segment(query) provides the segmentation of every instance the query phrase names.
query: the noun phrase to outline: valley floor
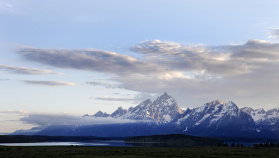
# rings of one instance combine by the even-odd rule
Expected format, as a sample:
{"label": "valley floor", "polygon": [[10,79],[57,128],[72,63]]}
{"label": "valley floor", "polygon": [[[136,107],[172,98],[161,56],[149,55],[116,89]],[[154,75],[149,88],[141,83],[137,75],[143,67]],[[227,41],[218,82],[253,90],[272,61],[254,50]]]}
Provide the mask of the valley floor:
{"label": "valley floor", "polygon": [[16,147],[0,146],[0,157],[3,158],[22,158],[22,157],[26,158],[30,157],[35,158],[39,158],[52,157],[56,158],[60,157],[75,158],[85,158],[89,157],[100,158],[106,157],[110,158],[112,157],[117,158],[121,158],[125,157],[130,158],[153,157],[187,157],[191,158],[198,157],[205,157],[212,158],[221,157],[219,158],[226,157],[236,158],[241,157],[261,158],[268,157],[279,157],[279,148],[267,148],[229,147],[204,147],[182,148],[162,148],[140,147],[81,147],[77,146],[69,147],[34,147]]}

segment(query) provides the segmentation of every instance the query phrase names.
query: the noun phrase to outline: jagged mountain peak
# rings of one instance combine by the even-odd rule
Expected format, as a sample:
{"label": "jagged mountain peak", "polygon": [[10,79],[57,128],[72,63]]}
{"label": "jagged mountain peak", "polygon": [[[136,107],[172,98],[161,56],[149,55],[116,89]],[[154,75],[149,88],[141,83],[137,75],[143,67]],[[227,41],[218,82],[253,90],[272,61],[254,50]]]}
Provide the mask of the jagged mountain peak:
{"label": "jagged mountain peak", "polygon": [[213,101],[205,104],[208,106],[215,106],[221,104],[221,105],[225,105],[225,102],[221,100],[215,100]]}
{"label": "jagged mountain peak", "polygon": [[95,115],[102,114],[103,114],[103,112],[99,110]]}
{"label": "jagged mountain peak", "polygon": [[123,115],[127,113],[128,110],[124,109],[120,106],[121,107],[117,107],[119,108],[109,116],[113,117],[118,117]]}
{"label": "jagged mountain peak", "polygon": [[219,100],[214,100],[214,101],[206,103],[207,104],[203,104],[205,105],[199,108],[205,109],[209,109],[213,108],[217,109],[215,108],[229,109],[237,111],[239,110],[235,103],[231,101],[230,101],[227,103],[223,102],[225,101]]}
{"label": "jagged mountain peak", "polygon": [[249,107],[242,107],[244,108],[240,108],[240,110],[249,114],[254,111],[255,111],[253,108]]}
{"label": "jagged mountain peak", "polygon": [[130,107],[128,111],[124,114],[119,117],[125,119],[142,120],[151,120],[160,123],[164,123],[169,122],[177,116],[177,115],[182,114],[182,110],[177,104],[175,100],[169,95],[165,92],[165,93],[152,102],[149,98],[138,105],[139,106],[134,107]]}
{"label": "jagged mountain peak", "polygon": [[[149,99],[145,100],[135,107],[131,107],[127,110],[120,107],[110,115],[99,111],[94,115],[84,115],[84,117],[104,117],[106,116],[119,119],[139,120],[140,122],[132,124],[119,125],[89,126],[71,126],[67,132],[76,135],[85,132],[91,135],[97,133],[102,134],[106,132],[111,132],[114,137],[114,133],[128,133],[128,135],[138,132],[141,134],[149,134],[153,132],[157,132],[162,134],[167,133],[181,133],[191,135],[227,137],[259,136],[266,135],[268,136],[273,133],[278,136],[279,126],[279,109],[277,108],[266,111],[262,109],[254,109],[247,107],[239,109],[236,104],[231,101],[227,103],[221,100],[215,100],[207,103],[202,106],[190,109],[188,107],[182,114],[182,110],[175,101],[169,94],[165,93],[161,96],[160,96],[153,102]],[[54,126],[49,128],[43,129],[46,132],[53,131]],[[59,129],[65,130],[64,127]],[[114,131],[120,129],[119,132]],[[43,133],[35,133],[39,135]],[[146,131],[148,133],[141,133]]]}
{"label": "jagged mountain peak", "polygon": [[265,112],[268,113],[274,113],[274,112],[278,113],[279,112],[279,108],[275,108],[271,109]]}
{"label": "jagged mountain peak", "polygon": [[176,104],[176,102],[173,97],[169,95],[165,92],[164,94],[160,96],[154,101],[153,102],[154,105],[158,105],[167,106],[171,105]]}
{"label": "jagged mountain peak", "polygon": [[171,96],[167,94],[169,93],[165,92],[164,92],[162,96],[167,96]]}
{"label": "jagged mountain peak", "polygon": [[229,108],[233,108],[237,110],[239,110],[238,106],[234,103],[234,102],[230,101],[224,105],[226,106],[224,107]]}
{"label": "jagged mountain peak", "polygon": [[108,114],[105,112],[105,113],[99,110],[98,112],[93,115],[93,117],[108,117],[110,115]]}
{"label": "jagged mountain peak", "polygon": [[149,99],[146,100],[139,104],[139,106],[145,106],[149,104],[152,104],[152,101]]}
{"label": "jagged mountain peak", "polygon": [[89,117],[89,114],[86,114],[81,117]]}
{"label": "jagged mountain peak", "polygon": [[192,134],[199,133],[199,132],[203,133],[201,129],[210,129],[206,132],[213,133],[217,131],[222,130],[223,130],[225,126],[231,125],[236,127],[242,130],[250,130],[249,128],[253,129],[254,131],[254,122],[251,116],[239,110],[237,106],[233,102],[225,103],[224,101],[216,100],[211,102],[207,103],[200,107],[195,108],[191,110],[187,110],[181,115],[182,116],[177,118],[173,121],[175,125],[176,125],[178,129],[182,129],[185,133],[189,132]]}
{"label": "jagged mountain peak", "polygon": [[267,113],[263,108],[258,109],[254,109],[250,107],[243,107],[245,108],[241,108],[240,110],[252,116],[252,117],[255,122],[264,120]]}
{"label": "jagged mountain peak", "polygon": [[124,107],[123,109],[120,105],[120,108],[119,106],[117,110],[124,110]]}

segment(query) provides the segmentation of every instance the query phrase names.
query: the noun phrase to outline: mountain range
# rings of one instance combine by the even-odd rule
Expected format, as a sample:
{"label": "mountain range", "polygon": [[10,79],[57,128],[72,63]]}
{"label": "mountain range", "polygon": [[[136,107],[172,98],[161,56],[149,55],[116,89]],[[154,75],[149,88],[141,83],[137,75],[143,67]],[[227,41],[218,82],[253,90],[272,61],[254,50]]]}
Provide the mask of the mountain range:
{"label": "mountain range", "polygon": [[78,125],[48,126],[38,131],[37,127],[35,132],[20,130],[13,133],[14,134],[29,134],[59,136],[90,136],[113,137],[120,137],[146,135],[163,134],[185,134],[197,136],[220,137],[236,137],[259,138],[279,138],[279,108],[272,109],[267,111],[263,109],[253,109],[249,107],[245,107],[239,109],[235,103],[231,101],[227,103],[220,100],[216,100],[205,104],[200,107],[190,109],[182,110],[174,99],[169,94],[165,93],[152,102],[150,99],[145,100],[135,107],[131,107],[128,109],[119,108],[111,114],[100,111],[93,115],[86,114],[82,117],[103,118],[110,118],[132,120],[136,122],[130,123],[84,125],[76,126]]}

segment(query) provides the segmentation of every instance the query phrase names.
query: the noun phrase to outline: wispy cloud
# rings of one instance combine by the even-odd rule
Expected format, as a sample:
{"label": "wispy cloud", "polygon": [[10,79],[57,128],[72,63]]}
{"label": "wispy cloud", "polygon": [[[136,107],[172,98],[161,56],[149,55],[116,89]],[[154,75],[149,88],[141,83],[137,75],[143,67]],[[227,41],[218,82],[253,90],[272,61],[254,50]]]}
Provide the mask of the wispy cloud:
{"label": "wispy cloud", "polygon": [[22,1],[8,0],[1,0],[0,3],[0,12],[8,13],[17,14],[23,14],[21,7],[22,6],[27,2]]}
{"label": "wispy cloud", "polygon": [[160,67],[156,67],[153,63],[142,61],[130,56],[126,55],[122,55],[114,52],[104,51],[100,51],[88,49],[82,50],[70,50],[48,49],[23,48],[17,52],[24,58],[28,60],[37,62],[45,64],[62,68],[74,69],[101,72],[123,75],[133,73],[149,73],[153,72],[154,73],[159,72],[162,70]]}
{"label": "wispy cloud", "polygon": [[12,4],[5,2],[0,1],[0,10],[9,8],[13,8],[14,6]]}
{"label": "wispy cloud", "polygon": [[0,79],[0,81],[7,81],[11,79],[9,79]]}
{"label": "wispy cloud", "polygon": [[15,114],[28,114],[29,112],[28,111],[16,110],[0,110],[0,113]]}
{"label": "wispy cloud", "polygon": [[94,86],[101,86],[109,89],[120,88],[120,86],[116,84],[112,83],[105,83],[93,81],[87,81],[86,84]]}
{"label": "wispy cloud", "polygon": [[62,81],[43,81],[27,80],[22,81],[27,84],[39,85],[44,86],[75,86],[76,84],[74,83]]}
{"label": "wispy cloud", "polygon": [[275,29],[271,29],[271,35],[268,37],[271,38],[279,39],[279,28],[273,28]]}
{"label": "wispy cloud", "polygon": [[0,2],[0,6],[3,7],[13,7],[13,5],[8,3],[2,2]]}
{"label": "wispy cloud", "polygon": [[2,69],[12,73],[20,74],[33,75],[40,75],[51,74],[60,75],[63,73],[55,73],[50,70],[43,70],[32,68],[21,67],[13,66],[4,65],[0,64],[0,69]]}
{"label": "wispy cloud", "polygon": [[113,101],[132,101],[136,100],[132,98],[127,98],[113,97],[103,96],[105,97],[100,97],[94,98],[98,100]]}

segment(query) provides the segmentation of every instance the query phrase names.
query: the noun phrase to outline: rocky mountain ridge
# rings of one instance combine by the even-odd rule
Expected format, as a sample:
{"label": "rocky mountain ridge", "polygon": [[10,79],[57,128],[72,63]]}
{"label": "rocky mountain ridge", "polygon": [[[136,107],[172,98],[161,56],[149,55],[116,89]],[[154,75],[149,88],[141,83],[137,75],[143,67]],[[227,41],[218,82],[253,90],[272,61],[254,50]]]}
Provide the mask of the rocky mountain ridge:
{"label": "rocky mountain ridge", "polygon": [[[150,99],[148,99],[144,101],[137,106],[135,107],[131,107],[127,110],[120,107],[114,112],[110,115],[107,114],[100,111],[90,117],[110,117],[123,119],[140,120],[149,120],[154,121],[158,123],[165,123],[169,122],[174,119],[177,115],[183,114],[183,110],[181,109],[173,98],[165,92],[164,94],[152,102]],[[87,114],[83,116],[86,117],[91,116]]]}
{"label": "rocky mountain ridge", "polygon": [[128,109],[119,108],[111,114],[109,114],[99,111],[93,115],[86,114],[82,117],[97,118],[104,118],[127,119],[136,121],[135,123],[125,124],[88,125],[86,126],[55,126],[47,127],[39,132],[34,133],[40,135],[51,135],[59,133],[62,135],[71,135],[76,136],[80,135],[93,136],[131,136],[142,135],[165,134],[173,134],[178,133],[199,136],[224,137],[237,137],[268,138],[279,138],[279,109],[273,109],[266,111],[262,109],[254,109],[247,107],[239,109],[237,105],[232,101],[225,103],[224,101],[218,100],[213,101],[196,108],[183,110],[179,107],[175,99],[166,93],[165,93],[152,102],[150,99],[145,100],[135,107],[131,107]]}

